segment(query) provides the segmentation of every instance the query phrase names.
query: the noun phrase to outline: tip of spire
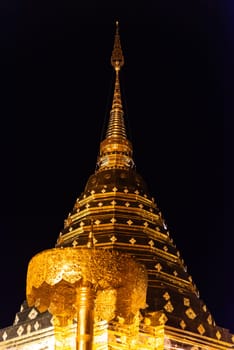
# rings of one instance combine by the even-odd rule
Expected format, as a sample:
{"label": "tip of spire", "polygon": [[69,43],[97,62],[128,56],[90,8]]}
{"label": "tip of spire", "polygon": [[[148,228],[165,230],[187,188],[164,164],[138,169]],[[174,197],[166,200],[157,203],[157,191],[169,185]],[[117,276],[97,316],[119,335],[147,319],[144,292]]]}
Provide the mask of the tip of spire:
{"label": "tip of spire", "polygon": [[111,62],[112,65],[116,71],[119,71],[120,69],[124,64],[124,58],[121,46],[120,38],[119,33],[119,22],[117,19],[116,24],[116,31],[115,35],[114,46],[112,51]]}
{"label": "tip of spire", "polygon": [[135,167],[134,162],[132,156],[133,151],[131,142],[127,138],[127,136],[124,119],[124,114],[121,97],[121,93],[119,72],[124,63],[124,59],[121,47],[119,32],[119,23],[120,22],[116,21],[116,29],[113,49],[111,59],[111,63],[115,70],[115,83],[114,92],[111,111],[106,133],[105,139],[101,142],[100,147],[100,151],[97,163],[97,170],[100,171],[108,169],[129,169]]}

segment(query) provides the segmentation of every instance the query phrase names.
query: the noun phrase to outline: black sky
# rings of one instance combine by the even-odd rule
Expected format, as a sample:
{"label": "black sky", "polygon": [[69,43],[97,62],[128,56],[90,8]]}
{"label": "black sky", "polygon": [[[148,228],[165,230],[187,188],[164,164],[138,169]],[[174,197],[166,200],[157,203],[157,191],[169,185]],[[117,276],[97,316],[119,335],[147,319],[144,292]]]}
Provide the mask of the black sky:
{"label": "black sky", "polygon": [[76,199],[83,190],[88,177],[94,172],[99,144],[111,102],[113,83],[113,74],[110,62],[116,19],[120,21],[120,33],[125,59],[121,80],[126,122],[134,149],[134,157],[137,169],[147,182],[152,195],[161,209],[172,236],[200,292],[201,298],[205,301],[217,324],[234,332],[233,315],[234,311],[233,232],[233,183],[232,179],[233,155],[233,34],[234,6],[231,2],[197,1],[178,1],[136,2],[132,5],[119,2],[103,4],[90,1],[81,5],[79,1],[37,1],[28,0],[21,3],[3,0],[0,11],[1,59],[1,219],[0,224],[1,250],[1,283],[0,328],[10,325],[25,298],[25,290],[27,266],[31,257],[42,250],[53,247],[63,224]]}

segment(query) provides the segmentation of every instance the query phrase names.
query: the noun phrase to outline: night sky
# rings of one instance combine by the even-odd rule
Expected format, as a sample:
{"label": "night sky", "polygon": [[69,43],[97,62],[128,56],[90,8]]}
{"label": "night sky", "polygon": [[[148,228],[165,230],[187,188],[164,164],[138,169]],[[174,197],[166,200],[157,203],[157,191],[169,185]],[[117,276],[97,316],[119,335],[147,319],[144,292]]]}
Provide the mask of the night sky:
{"label": "night sky", "polygon": [[0,257],[1,271],[0,328],[12,324],[16,313],[25,299],[27,264],[36,253],[54,246],[64,221],[84,187],[88,178],[95,170],[99,144],[103,134],[103,127],[108,119],[113,90],[114,74],[110,62],[115,30],[115,21],[119,20],[121,41],[126,63],[121,72],[121,84],[127,130],[132,141],[137,171],[143,176],[165,219],[172,237],[185,262],[192,277],[217,324],[234,332],[234,288],[233,249],[234,245],[233,216],[233,71],[234,3],[230,1],[183,1],[165,0],[122,3],[88,1],[83,4],[75,0],[33,1],[1,0],[0,19],[1,53],[0,99],[1,131],[1,213],[0,224],[1,252]]}

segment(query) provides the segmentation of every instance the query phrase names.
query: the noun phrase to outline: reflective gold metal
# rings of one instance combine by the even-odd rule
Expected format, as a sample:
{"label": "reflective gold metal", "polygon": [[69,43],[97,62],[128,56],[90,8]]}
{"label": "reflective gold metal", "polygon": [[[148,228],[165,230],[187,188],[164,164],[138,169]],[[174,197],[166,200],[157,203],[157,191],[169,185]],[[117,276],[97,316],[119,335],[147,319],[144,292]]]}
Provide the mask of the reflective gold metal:
{"label": "reflective gold metal", "polygon": [[124,64],[124,58],[121,46],[118,27],[118,22],[116,22],[116,31],[114,43],[114,47],[112,53],[111,59],[111,63],[115,70],[116,75],[112,108],[110,112],[110,117],[105,139],[101,142],[99,158],[97,164],[99,169],[118,168],[128,169],[134,167],[134,162],[132,156],[133,151],[131,142],[127,138],[124,120],[124,114],[121,97],[121,93],[119,77],[119,72],[121,68]]}
{"label": "reflective gold metal", "polygon": [[[77,322],[77,329],[76,342],[77,350],[88,350],[92,349],[93,337],[93,327],[95,322],[104,321],[108,322],[115,319],[121,319],[123,323],[130,325],[134,323],[140,309],[144,309],[146,305],[147,273],[144,266],[134,261],[129,255],[113,251],[109,251],[102,249],[69,247],[65,248],[55,248],[41,252],[33,257],[28,265],[26,295],[29,306],[36,306],[38,310],[42,312],[47,310],[54,316],[54,320],[56,343],[56,349],[72,349],[65,341],[70,342],[70,336],[68,336],[71,324],[75,321]],[[61,341],[61,334],[63,334],[63,341]]]}

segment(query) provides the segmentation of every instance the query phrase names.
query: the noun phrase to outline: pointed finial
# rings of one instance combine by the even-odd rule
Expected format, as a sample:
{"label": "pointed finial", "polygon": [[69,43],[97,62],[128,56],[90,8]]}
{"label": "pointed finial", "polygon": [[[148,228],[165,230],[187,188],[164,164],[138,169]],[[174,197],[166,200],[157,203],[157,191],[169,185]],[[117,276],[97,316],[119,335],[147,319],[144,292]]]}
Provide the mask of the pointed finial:
{"label": "pointed finial", "polygon": [[119,77],[119,72],[124,63],[124,58],[121,46],[120,38],[119,33],[119,25],[117,20],[116,23],[116,28],[113,51],[112,49],[111,63],[115,70],[116,74],[114,92],[112,104],[112,108],[110,113],[110,117],[109,124],[107,129],[106,138],[113,137],[121,137],[125,139],[127,138],[124,120],[123,115],[124,115],[121,96],[120,82]]}
{"label": "pointed finial", "polygon": [[115,36],[114,45],[111,58],[111,64],[117,72],[118,70],[119,72],[120,68],[124,65],[124,58],[121,46],[120,38],[119,33],[119,23],[120,22],[116,21],[116,31]]}
{"label": "pointed finial", "polygon": [[102,170],[110,168],[122,168],[127,169],[135,167],[132,157],[133,152],[131,142],[127,138],[127,136],[124,119],[124,114],[121,96],[121,92],[119,75],[121,67],[124,65],[124,58],[121,46],[120,38],[119,33],[119,24],[116,20],[116,29],[114,41],[114,46],[112,51],[111,62],[112,65],[115,70],[115,79],[114,92],[111,111],[105,138],[102,142],[100,146],[100,153],[98,158],[97,167],[98,170]]}

